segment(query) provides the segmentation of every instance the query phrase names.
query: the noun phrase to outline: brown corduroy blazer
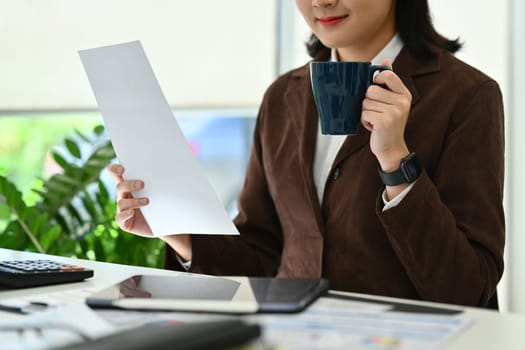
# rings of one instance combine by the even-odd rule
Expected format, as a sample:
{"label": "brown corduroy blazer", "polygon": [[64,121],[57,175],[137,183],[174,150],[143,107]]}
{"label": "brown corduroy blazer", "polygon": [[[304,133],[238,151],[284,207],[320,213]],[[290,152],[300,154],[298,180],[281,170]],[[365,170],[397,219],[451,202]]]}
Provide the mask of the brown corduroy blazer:
{"label": "brown corduroy blazer", "polygon": [[[393,69],[412,93],[412,106],[405,133],[405,140],[410,150],[415,152],[425,168],[413,188],[398,206],[383,212],[381,194],[384,188],[377,173],[377,162],[369,147],[369,132],[362,127],[358,135],[348,137],[337,155],[327,181],[322,204],[318,200],[313,179],[313,167],[318,121],[310,83],[308,64],[279,77],[266,92],[256,124],[251,157],[248,165],[245,184],[239,199],[239,214],[234,221],[242,235],[233,237],[192,236],[193,254],[191,272],[230,275],[260,275],[328,278],[332,289],[469,305],[484,305],[493,293],[502,274],[505,227],[502,203],[504,172],[504,121],[501,92],[495,81],[444,51],[436,50],[436,58],[420,62],[404,47],[393,64]],[[172,250],[167,248],[166,268],[180,269]],[[328,60],[328,52],[324,52],[317,60]]]}

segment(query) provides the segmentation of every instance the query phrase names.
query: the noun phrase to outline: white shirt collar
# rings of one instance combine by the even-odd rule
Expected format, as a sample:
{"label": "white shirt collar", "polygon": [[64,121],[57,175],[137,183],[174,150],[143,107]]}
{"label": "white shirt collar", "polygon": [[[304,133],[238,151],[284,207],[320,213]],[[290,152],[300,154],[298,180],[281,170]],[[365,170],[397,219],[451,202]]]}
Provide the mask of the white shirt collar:
{"label": "white shirt collar", "polygon": [[[396,33],[389,43],[373,58],[371,62],[375,65],[379,65],[382,61],[382,60],[386,58],[390,58],[393,62],[396,58],[403,47],[404,44],[398,34]],[[330,61],[338,61],[337,55],[335,49],[331,49],[331,56]]]}

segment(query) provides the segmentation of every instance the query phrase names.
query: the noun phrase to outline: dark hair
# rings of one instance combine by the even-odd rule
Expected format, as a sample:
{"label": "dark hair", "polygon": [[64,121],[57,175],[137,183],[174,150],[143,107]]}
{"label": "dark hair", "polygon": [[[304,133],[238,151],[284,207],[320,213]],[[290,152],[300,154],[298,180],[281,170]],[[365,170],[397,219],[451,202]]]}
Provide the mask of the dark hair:
{"label": "dark hair", "polygon": [[[463,46],[459,39],[451,40],[444,37],[438,33],[433,27],[428,4],[428,0],[396,0],[396,24],[398,33],[403,42],[411,52],[415,56],[420,59],[428,59],[434,56],[431,46],[433,45],[452,53],[456,52]],[[317,37],[314,33],[306,43],[308,53],[311,57],[315,57],[319,52],[326,48]]]}

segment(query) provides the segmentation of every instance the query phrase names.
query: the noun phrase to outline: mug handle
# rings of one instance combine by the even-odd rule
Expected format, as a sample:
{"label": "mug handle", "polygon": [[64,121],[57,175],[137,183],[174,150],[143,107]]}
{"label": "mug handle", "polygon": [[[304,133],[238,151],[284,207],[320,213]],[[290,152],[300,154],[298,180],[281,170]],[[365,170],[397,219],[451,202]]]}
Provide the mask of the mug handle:
{"label": "mug handle", "polygon": [[[393,70],[391,68],[387,66],[376,65],[372,65],[370,66],[369,81],[369,86],[375,83],[373,82],[374,76],[374,75],[377,71],[378,72],[389,70]],[[388,86],[385,84],[378,84],[379,86],[383,88],[388,89]]]}

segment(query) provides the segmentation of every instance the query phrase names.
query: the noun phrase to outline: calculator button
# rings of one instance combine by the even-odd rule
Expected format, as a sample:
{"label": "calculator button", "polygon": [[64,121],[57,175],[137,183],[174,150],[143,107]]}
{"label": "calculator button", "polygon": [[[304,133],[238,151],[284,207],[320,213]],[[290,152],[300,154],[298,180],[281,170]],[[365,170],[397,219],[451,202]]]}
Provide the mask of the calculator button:
{"label": "calculator button", "polygon": [[63,266],[59,268],[61,269],[59,270],[64,271],[83,271],[84,269],[83,267],[75,266]]}
{"label": "calculator button", "polygon": [[47,271],[50,269],[44,266],[39,266],[41,267],[35,267],[34,270],[41,271]]}
{"label": "calculator button", "polygon": [[14,269],[6,267],[0,267],[0,272],[17,273],[21,273],[21,271]]}

